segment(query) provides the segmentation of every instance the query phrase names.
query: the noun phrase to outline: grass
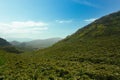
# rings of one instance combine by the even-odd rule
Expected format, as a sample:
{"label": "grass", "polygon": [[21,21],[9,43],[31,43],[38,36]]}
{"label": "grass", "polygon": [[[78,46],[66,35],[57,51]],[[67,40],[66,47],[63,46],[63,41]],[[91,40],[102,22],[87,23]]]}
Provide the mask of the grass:
{"label": "grass", "polygon": [[[101,63],[94,63],[87,61],[82,62],[74,60],[65,60],[63,59],[59,60],[52,58],[40,57],[40,54],[39,57],[37,53],[37,55],[29,54],[29,56],[24,54],[13,54],[5,53],[7,54],[3,56],[5,56],[7,61],[6,60],[5,64],[0,67],[0,78],[6,80],[29,80],[27,79],[34,80],[119,80],[120,78],[120,67],[116,65],[107,64]],[[27,52],[26,54],[28,54]]]}

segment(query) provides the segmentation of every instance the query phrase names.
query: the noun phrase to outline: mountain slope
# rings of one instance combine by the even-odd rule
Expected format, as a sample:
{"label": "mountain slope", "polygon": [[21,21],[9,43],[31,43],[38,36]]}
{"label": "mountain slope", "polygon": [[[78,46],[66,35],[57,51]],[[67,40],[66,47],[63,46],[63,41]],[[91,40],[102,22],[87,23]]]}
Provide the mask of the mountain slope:
{"label": "mountain slope", "polygon": [[10,46],[10,43],[5,40],[6,39],[0,38],[0,47],[6,46]]}
{"label": "mountain slope", "polygon": [[97,48],[100,49],[101,52],[103,52],[103,49],[101,48],[106,48],[106,51],[110,51],[109,50],[116,52],[115,51],[117,52],[119,50],[120,46],[120,22],[119,24],[120,20],[120,12],[116,12],[116,13],[111,14],[103,17],[88,25],[79,30],[75,33],[73,35],[69,36],[63,40],[59,42],[53,46],[49,48],[44,51],[48,50],[49,53],[49,49],[52,53],[52,50],[58,51],[59,53],[59,51],[64,53],[67,51],[72,52],[70,51],[74,52],[74,49],[77,53],[77,51],[81,53],[82,53],[81,50],[86,52],[87,53],[88,53],[90,49],[91,50],[93,51],[97,49]]}
{"label": "mountain slope", "polygon": [[[107,36],[105,37],[116,35],[118,35],[116,36],[120,35],[120,22],[119,24],[120,18],[120,11],[113,14],[110,14],[99,19],[92,23],[77,31],[73,36],[76,36],[80,38],[85,37],[89,38],[89,37],[93,38],[98,37],[102,37]],[[80,35],[77,35],[78,34]]]}
{"label": "mountain slope", "polygon": [[18,50],[7,41],[5,39],[1,38],[0,39],[0,51],[5,51],[11,53],[20,53],[22,52]]}
{"label": "mountain slope", "polygon": [[[49,48],[44,49],[37,52],[39,56],[42,56],[46,58],[58,60],[63,60],[67,61],[76,62],[83,64],[87,64],[85,63],[91,64],[93,67],[95,64],[96,68],[92,71],[86,71],[86,74],[89,78],[97,80],[109,80],[111,76],[111,80],[119,80],[120,78],[120,73],[116,71],[118,70],[116,69],[120,70],[120,33],[120,11],[118,12],[114,13],[103,17],[77,31],[77,32],[61,41]],[[108,69],[107,70],[107,65],[108,67],[113,66],[115,67]],[[99,67],[103,67],[104,65],[104,69],[100,69]],[[88,69],[90,69],[89,67]],[[86,78],[85,80],[87,80]]]}

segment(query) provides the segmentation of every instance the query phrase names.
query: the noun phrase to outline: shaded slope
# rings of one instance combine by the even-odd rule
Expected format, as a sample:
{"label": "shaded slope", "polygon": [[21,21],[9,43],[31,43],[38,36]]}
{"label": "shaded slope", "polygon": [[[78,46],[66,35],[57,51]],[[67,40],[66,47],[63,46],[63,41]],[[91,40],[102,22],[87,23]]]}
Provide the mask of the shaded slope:
{"label": "shaded slope", "polygon": [[0,47],[6,46],[10,46],[10,43],[5,40],[6,39],[0,38]]}
{"label": "shaded slope", "polygon": [[7,41],[5,39],[1,38],[0,39],[0,50],[5,51],[11,53],[20,53],[22,52],[18,50]]}

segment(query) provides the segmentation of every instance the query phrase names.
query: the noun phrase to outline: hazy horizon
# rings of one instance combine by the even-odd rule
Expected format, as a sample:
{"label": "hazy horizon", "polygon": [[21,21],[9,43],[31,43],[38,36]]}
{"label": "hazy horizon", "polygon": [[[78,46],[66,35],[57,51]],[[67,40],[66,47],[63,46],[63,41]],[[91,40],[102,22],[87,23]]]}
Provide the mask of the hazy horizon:
{"label": "hazy horizon", "polygon": [[[50,38],[38,38],[38,39],[30,39],[30,38],[18,38],[16,39],[16,38],[15,39],[13,38],[11,39],[9,38],[9,39],[6,39],[8,42],[17,41],[17,42],[29,42],[29,41],[35,41],[35,40],[47,40],[47,39],[54,39],[54,38],[64,39],[64,38],[60,38],[60,37],[50,37]],[[2,37],[1,37],[2,38]],[[5,38],[4,39],[5,39]]]}

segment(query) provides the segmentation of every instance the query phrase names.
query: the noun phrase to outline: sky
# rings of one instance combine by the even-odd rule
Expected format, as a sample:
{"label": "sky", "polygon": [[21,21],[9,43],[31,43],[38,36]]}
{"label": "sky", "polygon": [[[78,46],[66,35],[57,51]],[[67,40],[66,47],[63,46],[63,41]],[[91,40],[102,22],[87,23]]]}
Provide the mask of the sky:
{"label": "sky", "polygon": [[79,29],[90,23],[99,18],[103,16],[120,10],[120,0],[0,0],[0,37],[7,39],[9,41],[17,40],[18,41],[28,41],[38,39],[44,39],[57,37],[64,38],[69,35],[73,34],[75,32]]}

